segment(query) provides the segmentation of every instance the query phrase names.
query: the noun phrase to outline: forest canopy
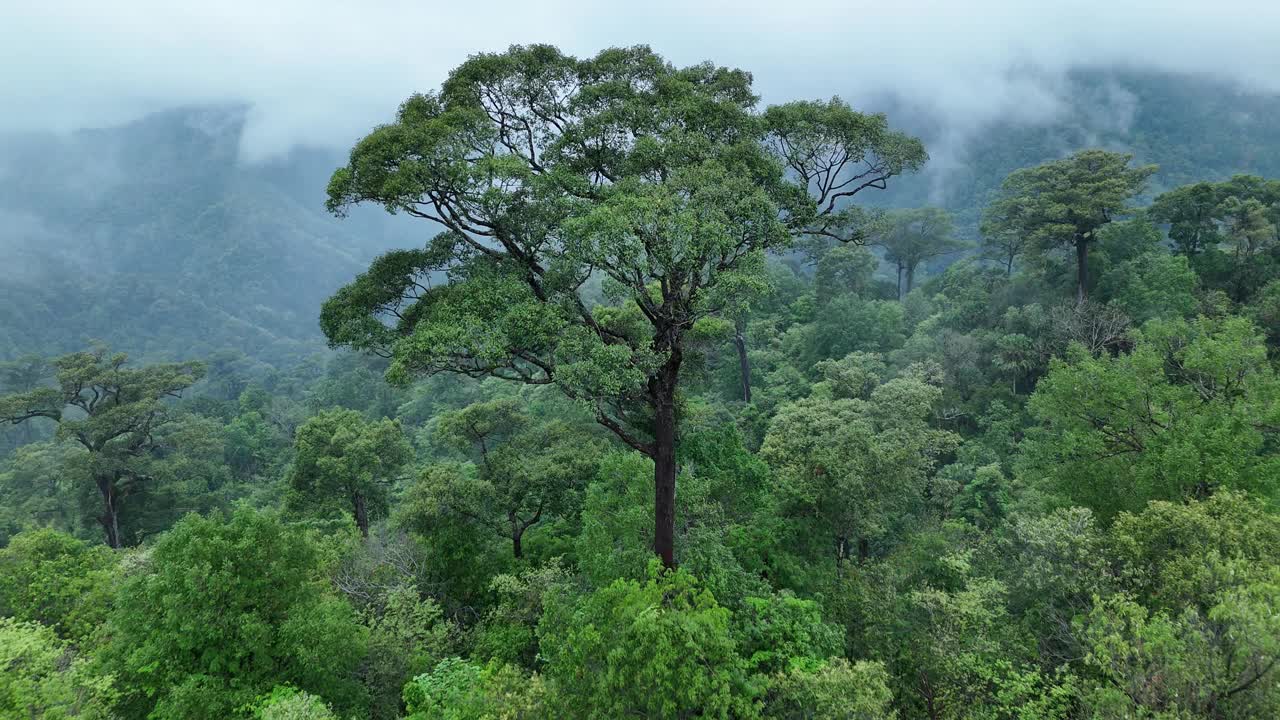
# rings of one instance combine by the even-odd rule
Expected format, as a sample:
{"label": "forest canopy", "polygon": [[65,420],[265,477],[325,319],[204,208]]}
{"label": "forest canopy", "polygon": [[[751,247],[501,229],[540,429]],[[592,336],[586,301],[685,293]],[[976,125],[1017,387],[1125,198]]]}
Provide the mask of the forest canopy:
{"label": "forest canopy", "polygon": [[[468,57],[435,90],[409,95],[388,123],[371,128],[329,172],[323,207],[379,252],[345,254],[327,300],[306,295],[330,350],[309,355],[285,319],[256,310],[223,315],[227,336],[282,333],[259,354],[193,343],[190,327],[168,339],[113,326],[113,345],[59,341],[0,362],[0,718],[503,720],[546,718],[1241,719],[1280,715],[1280,182],[1229,164],[1202,173],[1152,162],[1185,153],[1178,133],[981,157],[968,171],[985,175],[949,203],[925,202],[915,190],[930,167],[926,141],[898,118],[833,98],[763,103],[748,71],[707,62],[681,67],[645,46],[608,48],[589,58],[534,44]],[[415,241],[383,232],[373,213],[401,216]],[[257,281],[241,277],[212,297],[228,302]],[[253,182],[229,170],[226,187]]]}

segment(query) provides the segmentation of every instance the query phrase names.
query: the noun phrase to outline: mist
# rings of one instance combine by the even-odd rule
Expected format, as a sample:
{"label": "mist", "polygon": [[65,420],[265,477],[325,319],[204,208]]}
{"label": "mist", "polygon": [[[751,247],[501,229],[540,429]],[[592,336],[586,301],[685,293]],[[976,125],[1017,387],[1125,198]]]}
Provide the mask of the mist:
{"label": "mist", "polygon": [[697,7],[669,0],[624,6],[588,2],[431,4],[388,0],[359,3],[230,0],[196,5],[143,0],[109,4],[55,0],[10,6],[0,27],[0,60],[15,71],[6,78],[0,131],[65,131],[124,123],[160,109],[191,104],[245,103],[251,108],[240,148],[252,161],[283,153],[297,145],[345,146],[375,123],[386,121],[406,95],[435,88],[452,68],[473,52],[500,50],[513,43],[549,42],[582,56],[607,46],[646,43],[679,64],[710,60],[751,70],[766,102],[839,94],[856,103],[887,95],[946,118],[948,136],[957,138],[996,119],[1038,123],[1055,117],[1067,102],[1061,78],[1071,69],[1120,66],[1184,73],[1208,73],[1251,89],[1280,90],[1280,53],[1275,52],[1274,31],[1280,24],[1280,4],[1233,0],[1214,3],[1081,0],[1048,4],[1013,0],[984,0],[966,3],[920,0],[892,4],[806,0],[792,2],[702,3]]}

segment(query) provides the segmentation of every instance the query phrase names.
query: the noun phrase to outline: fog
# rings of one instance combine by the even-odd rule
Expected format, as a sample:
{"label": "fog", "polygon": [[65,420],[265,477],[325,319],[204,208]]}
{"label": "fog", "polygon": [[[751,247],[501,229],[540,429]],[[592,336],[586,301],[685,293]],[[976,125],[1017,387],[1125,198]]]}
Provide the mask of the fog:
{"label": "fog", "polygon": [[[946,118],[949,134],[962,134],[995,118],[1035,121],[1052,117],[1062,107],[1061,78],[1071,68],[1121,65],[1181,72],[1207,72],[1259,89],[1280,90],[1280,3],[1259,0],[1065,1],[1042,3],[1025,0],[850,2],[803,0],[737,3],[658,0],[642,3],[520,2],[425,3],[408,0],[371,0],[361,3],[326,0],[222,0],[198,5],[157,0],[8,2],[0,23],[0,60],[5,68],[0,131],[68,130],[117,124],[172,105],[245,102],[252,108],[241,151],[252,160],[280,153],[297,144],[342,146],[390,115],[406,94],[435,87],[449,70],[474,51],[502,49],[512,43],[551,42],[580,55],[608,46],[647,43],[679,64],[709,59],[751,70],[766,101],[839,94],[854,101],[889,94]],[[1124,113],[1122,96],[1108,112]]]}

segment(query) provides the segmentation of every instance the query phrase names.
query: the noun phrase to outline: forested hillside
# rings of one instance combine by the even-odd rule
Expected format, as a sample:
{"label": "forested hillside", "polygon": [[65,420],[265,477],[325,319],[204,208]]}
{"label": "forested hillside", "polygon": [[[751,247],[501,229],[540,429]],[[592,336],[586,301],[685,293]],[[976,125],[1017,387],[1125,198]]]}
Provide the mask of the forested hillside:
{"label": "forested hillside", "polygon": [[272,364],[291,365],[324,347],[315,322],[317,305],[380,249],[409,242],[409,236],[377,213],[362,214],[353,223],[339,224],[323,210],[323,187],[328,172],[343,157],[340,152],[302,149],[259,163],[242,162],[239,151],[247,108],[231,106],[181,109],[152,115],[123,127],[79,131],[70,135],[0,136],[0,266],[0,355],[8,359],[30,352],[69,351],[97,338],[149,359],[195,358],[231,348]]}
{"label": "forested hillside", "polygon": [[1280,715],[1280,99],[1212,80],[1128,70],[1076,71],[1051,89],[1063,106],[1048,121],[948,130],[948,121],[900,99],[759,101],[748,72],[707,63],[680,68],[642,46],[574,58],[548,45],[471,56],[437,89],[411,96],[347,152],[298,149],[266,162],[241,158],[244,107],[173,110],[119,128],[3,139],[0,153],[0,718],[503,720],[546,718],[1242,720]]}
{"label": "forested hillside", "polygon": [[913,178],[908,178],[885,193],[894,204],[911,207],[938,203],[968,218],[973,217],[1008,173],[1088,146],[1133,152],[1140,161],[1160,166],[1148,191],[1148,198],[1158,191],[1202,180],[1224,180],[1239,173],[1274,177],[1280,173],[1280,158],[1275,151],[1280,135],[1280,97],[1210,77],[1134,70],[1078,70],[1060,80],[1046,81],[1045,92],[1054,102],[1041,120],[1005,120],[974,128],[956,128],[935,113],[891,97],[875,102],[876,107],[901,120],[904,127],[921,137],[942,162]]}
{"label": "forested hillside", "polygon": [[[342,223],[323,211],[324,187],[342,151],[299,147],[279,157],[247,161],[238,152],[249,109],[235,105],[178,109],[153,115],[126,126],[81,131],[70,135],[0,135],[0,263],[11,270],[0,277],[0,359],[76,349],[93,338],[150,359],[189,359],[229,350],[284,368],[320,351],[323,340],[314,321],[318,304],[383,249],[419,245],[431,232],[366,207]],[[1059,109],[1042,121],[998,122],[954,133],[946,118],[895,97],[870,98],[868,110],[887,112],[899,126],[924,140],[935,161],[864,202],[870,206],[947,208],[955,219],[957,236],[975,241],[980,208],[1008,173],[1089,146],[1132,151],[1139,160],[1160,166],[1146,194],[1201,180],[1224,180],[1237,173],[1280,176],[1280,97],[1247,91],[1211,78],[1132,71],[1079,71],[1050,87]],[[935,271],[960,256],[950,253],[928,263]]]}

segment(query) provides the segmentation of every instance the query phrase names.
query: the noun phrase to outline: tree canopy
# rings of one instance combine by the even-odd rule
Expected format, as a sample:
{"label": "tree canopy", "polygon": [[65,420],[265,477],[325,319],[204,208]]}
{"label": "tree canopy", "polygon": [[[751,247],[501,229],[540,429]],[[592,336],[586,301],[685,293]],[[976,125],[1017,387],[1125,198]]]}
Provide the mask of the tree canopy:
{"label": "tree canopy", "polygon": [[[395,122],[374,130],[354,147],[349,165],[336,171],[329,185],[329,207],[336,212],[367,201],[444,227],[426,249],[389,252],[325,304],[321,324],[331,342],[389,355],[393,379],[440,371],[553,384],[591,407],[599,422],[655,461],[655,551],[669,567],[676,562],[673,535],[680,378],[692,338],[737,297],[763,291],[765,252],[787,248],[798,235],[858,240],[863,230],[847,200],[867,188],[884,188],[891,177],[917,169],[927,157],[919,141],[889,129],[883,116],[859,114],[840,101],[798,102],[757,111],[749,73],[706,63],[678,69],[645,47],[614,48],[588,59],[572,58],[549,46],[516,46],[504,53],[476,55],[453,71],[437,93],[413,96],[401,106]],[[582,290],[592,276],[601,276],[606,304],[591,305]]]}

